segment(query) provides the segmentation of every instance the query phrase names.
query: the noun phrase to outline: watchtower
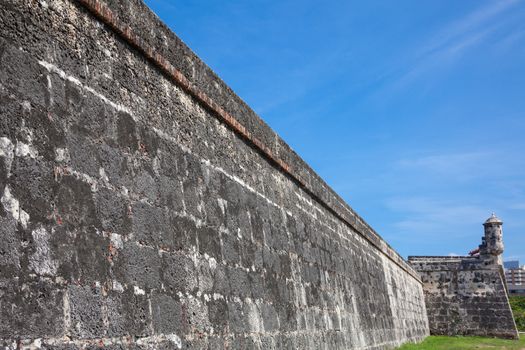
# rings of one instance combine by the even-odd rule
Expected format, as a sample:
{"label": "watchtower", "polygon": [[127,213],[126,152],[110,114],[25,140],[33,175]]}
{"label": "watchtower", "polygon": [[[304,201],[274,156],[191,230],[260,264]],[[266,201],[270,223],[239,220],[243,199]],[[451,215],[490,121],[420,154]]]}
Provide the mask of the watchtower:
{"label": "watchtower", "polygon": [[479,247],[480,251],[480,257],[484,259],[491,260],[500,265],[502,265],[502,254],[504,250],[503,237],[502,227],[503,223],[501,219],[499,219],[494,213],[483,223],[484,229],[484,237],[482,237],[482,243]]}

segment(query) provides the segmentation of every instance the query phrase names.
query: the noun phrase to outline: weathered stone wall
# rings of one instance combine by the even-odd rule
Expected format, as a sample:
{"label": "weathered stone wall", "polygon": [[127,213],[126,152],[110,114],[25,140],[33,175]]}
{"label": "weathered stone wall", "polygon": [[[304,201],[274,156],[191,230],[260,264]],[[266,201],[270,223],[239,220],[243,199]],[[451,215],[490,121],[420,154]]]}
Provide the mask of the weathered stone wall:
{"label": "weathered stone wall", "polygon": [[172,348],[219,349],[388,349],[407,341],[419,341],[429,333],[421,281],[415,271],[330,189],[325,183],[166,27],[139,1],[108,1],[108,8],[95,1],[51,0],[3,0],[0,6],[0,263],[0,343],[8,349],[23,348],[72,349],[100,347],[113,349]]}
{"label": "weathered stone wall", "polygon": [[444,335],[476,335],[518,339],[518,333],[508,299],[502,263],[502,254],[504,250],[502,222],[494,213],[484,223],[484,233],[481,244],[474,250],[470,252],[470,256],[445,257],[435,256],[409,257],[410,264],[420,273],[423,283],[431,334]]}
{"label": "weathered stone wall", "polygon": [[503,272],[498,264],[485,264],[484,260],[477,257],[409,257],[409,261],[415,269],[419,271],[423,282],[430,329],[431,334],[438,335],[469,335],[488,336],[508,338],[517,338],[518,335],[505,288]]}

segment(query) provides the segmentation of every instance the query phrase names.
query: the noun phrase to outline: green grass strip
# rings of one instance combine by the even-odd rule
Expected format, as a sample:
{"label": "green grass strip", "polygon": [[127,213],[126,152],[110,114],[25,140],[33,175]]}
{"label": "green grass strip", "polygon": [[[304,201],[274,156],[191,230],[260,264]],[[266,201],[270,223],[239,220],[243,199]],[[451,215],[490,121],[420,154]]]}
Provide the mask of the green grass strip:
{"label": "green grass strip", "polygon": [[406,344],[399,348],[399,350],[475,350],[492,350],[525,350],[525,335],[522,335],[520,340],[506,340],[490,338],[476,337],[458,337],[436,336],[431,336],[425,339],[422,343],[416,344]]}

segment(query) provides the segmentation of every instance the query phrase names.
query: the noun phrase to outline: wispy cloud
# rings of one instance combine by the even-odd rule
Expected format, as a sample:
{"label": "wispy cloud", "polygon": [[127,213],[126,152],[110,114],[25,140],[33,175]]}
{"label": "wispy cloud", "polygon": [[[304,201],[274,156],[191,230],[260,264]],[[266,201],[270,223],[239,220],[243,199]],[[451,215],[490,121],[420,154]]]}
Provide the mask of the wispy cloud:
{"label": "wispy cloud", "polygon": [[439,47],[427,52],[418,58],[409,70],[403,73],[391,86],[395,89],[402,88],[426,73],[431,70],[442,67],[447,64],[451,64],[462,57],[469,49],[482,42],[484,38],[496,30],[501,24],[497,24],[477,32],[471,33],[450,42],[443,46]]}
{"label": "wispy cloud", "polygon": [[525,37],[525,28],[521,27],[512,31],[497,44],[498,51],[501,52],[505,52],[513,48],[514,45]]}
{"label": "wispy cloud", "polygon": [[429,37],[419,50],[415,50],[415,53],[404,61],[402,65],[387,75],[391,79],[387,86],[387,91],[394,91],[404,87],[421,77],[427,72],[436,70],[443,66],[452,64],[466,54],[469,50],[482,43],[488,37],[499,29],[503,25],[505,21],[501,21],[499,16],[510,9],[519,2],[519,0],[496,1],[477,9],[463,17],[446,25],[434,34]]}
{"label": "wispy cloud", "polygon": [[398,166],[402,168],[407,168],[423,172],[431,172],[443,175],[453,176],[457,178],[466,179],[477,176],[486,165],[486,161],[498,157],[494,152],[461,152],[459,153],[437,154],[420,156],[412,159],[402,159],[398,161]]}
{"label": "wispy cloud", "polygon": [[[420,177],[429,180],[430,178],[441,181],[447,181],[451,184],[463,184],[474,179],[488,181],[487,185],[501,186],[498,183],[504,180],[503,184],[508,187],[512,184],[511,178],[515,176],[522,177],[525,173],[525,159],[521,156],[521,151],[501,148],[497,150],[459,150],[455,152],[439,153],[432,153],[430,150],[422,154],[409,156],[403,158],[397,161],[395,167],[400,173],[413,174],[415,178]],[[522,185],[521,181],[518,186]]]}
{"label": "wispy cloud", "polygon": [[460,43],[468,42],[470,37],[477,37],[481,33],[485,32],[487,24],[493,22],[496,16],[509,9],[520,1],[517,0],[509,0],[503,1],[491,2],[487,5],[475,10],[464,17],[450,23],[435,34],[421,50],[418,56],[426,56],[438,52],[449,51],[451,48],[465,46]]}
{"label": "wispy cloud", "polygon": [[465,234],[465,227],[478,224],[489,215],[490,210],[480,205],[464,204],[453,201],[446,201],[432,198],[422,197],[412,197],[408,198],[392,198],[388,200],[386,204],[389,209],[400,214],[403,218],[392,225],[404,233],[421,237],[423,236],[428,238],[437,235],[453,235],[457,237]]}

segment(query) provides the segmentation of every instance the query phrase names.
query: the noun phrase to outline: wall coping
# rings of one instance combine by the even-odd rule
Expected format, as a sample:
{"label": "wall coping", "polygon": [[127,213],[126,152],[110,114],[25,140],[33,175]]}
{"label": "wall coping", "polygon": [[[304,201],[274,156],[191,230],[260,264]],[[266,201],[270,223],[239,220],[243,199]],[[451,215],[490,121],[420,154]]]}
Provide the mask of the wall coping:
{"label": "wall coping", "polygon": [[469,259],[473,260],[478,259],[477,257],[469,256],[409,256],[408,259],[409,263],[411,261],[433,260],[450,260],[465,259]]}
{"label": "wall coping", "polygon": [[239,97],[162,22],[141,0],[73,0],[81,5],[157,68],[168,78],[187,93],[260,153],[273,165],[287,176],[314,199],[340,220],[353,229],[389,259],[421,283],[419,274],[378,234],[318,175]]}

